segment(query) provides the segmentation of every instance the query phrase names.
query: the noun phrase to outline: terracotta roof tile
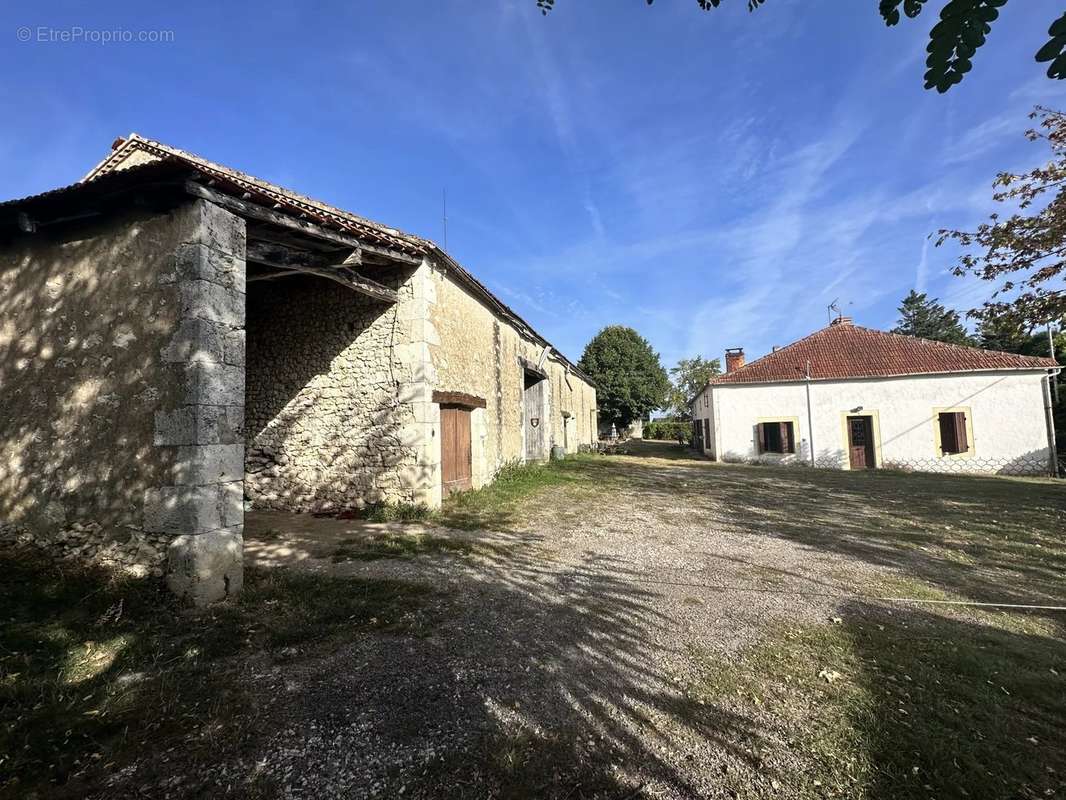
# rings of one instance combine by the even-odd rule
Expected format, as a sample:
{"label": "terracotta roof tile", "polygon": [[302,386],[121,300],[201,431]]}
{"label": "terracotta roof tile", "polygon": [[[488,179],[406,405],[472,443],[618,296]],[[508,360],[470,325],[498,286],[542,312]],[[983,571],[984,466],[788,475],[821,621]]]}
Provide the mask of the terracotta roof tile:
{"label": "terracotta roof tile", "polygon": [[197,155],[133,133],[129,137],[115,142],[112,152],[83,178],[83,182],[95,180],[101,176],[123,169],[122,163],[135,150],[157,159],[177,161],[253,194],[255,202],[277,203],[286,209],[302,214],[318,223],[343,230],[385,249],[408,254],[423,254],[433,245],[428,241],[365,218],[204,158]]}
{"label": "terracotta roof tile", "polygon": [[1035,370],[1058,367],[1053,359],[985,350],[879,331],[844,322],[831,325],[731,372],[719,376],[710,382],[714,385],[803,381],[809,361],[812,380],[822,380],[999,370]]}

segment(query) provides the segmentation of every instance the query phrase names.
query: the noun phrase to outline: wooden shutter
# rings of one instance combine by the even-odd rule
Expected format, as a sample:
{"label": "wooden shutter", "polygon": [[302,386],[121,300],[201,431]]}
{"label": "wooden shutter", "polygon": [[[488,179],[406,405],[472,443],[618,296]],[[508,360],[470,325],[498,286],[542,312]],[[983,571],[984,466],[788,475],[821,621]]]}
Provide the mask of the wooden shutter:
{"label": "wooden shutter", "polygon": [[785,453],[790,453],[794,452],[792,445],[792,437],[791,432],[792,424],[789,422],[779,422],[780,430],[780,436],[781,448],[780,452]]}
{"label": "wooden shutter", "polygon": [[941,412],[938,416],[938,421],[940,436],[940,447],[942,454],[947,454],[951,453],[955,443],[954,424],[954,420],[953,415]]}
{"label": "wooden shutter", "polygon": [[766,452],[768,446],[766,432],[766,427],[764,423],[758,423],[756,427],[757,435],[757,440],[758,454]]}
{"label": "wooden shutter", "polygon": [[955,438],[955,453],[965,453],[969,450],[966,423],[966,416],[964,412],[955,412],[950,415],[954,418]]}
{"label": "wooden shutter", "polygon": [[938,419],[940,434],[941,451],[945,454],[965,453],[968,449],[965,412],[945,412],[938,415]]}

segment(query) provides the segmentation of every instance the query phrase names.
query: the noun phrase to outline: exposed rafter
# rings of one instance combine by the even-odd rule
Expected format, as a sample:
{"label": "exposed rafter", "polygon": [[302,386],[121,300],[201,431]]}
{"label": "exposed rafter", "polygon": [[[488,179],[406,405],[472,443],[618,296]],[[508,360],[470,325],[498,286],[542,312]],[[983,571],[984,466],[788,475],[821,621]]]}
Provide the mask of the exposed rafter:
{"label": "exposed rafter", "polygon": [[341,246],[376,254],[391,261],[415,265],[421,263],[421,257],[368,244],[343,232],[329,229],[317,224],[237,198],[191,180],[185,186],[187,192],[227,209],[243,217],[266,222]]}
{"label": "exposed rafter", "polygon": [[300,274],[308,274],[332,280],[369,297],[392,304],[398,302],[398,293],[392,289],[355,272],[353,268],[361,263],[361,252],[358,248],[346,252],[328,253],[300,250],[276,243],[258,240],[249,240],[247,244],[247,261],[276,270],[272,273],[247,277],[249,283],[280,278]]}

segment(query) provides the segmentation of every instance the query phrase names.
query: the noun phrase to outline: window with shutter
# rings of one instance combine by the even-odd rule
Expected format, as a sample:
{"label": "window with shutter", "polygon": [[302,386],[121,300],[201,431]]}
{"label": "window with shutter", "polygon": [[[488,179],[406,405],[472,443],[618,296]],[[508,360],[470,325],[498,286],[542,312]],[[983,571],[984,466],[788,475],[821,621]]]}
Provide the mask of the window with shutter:
{"label": "window with shutter", "polygon": [[967,429],[967,417],[965,411],[945,411],[938,414],[937,421],[939,429],[940,447],[941,453],[945,455],[963,454],[969,452],[970,444]]}
{"label": "window with shutter", "polygon": [[767,453],[790,454],[795,453],[795,424],[790,421],[782,421],[778,422],[765,422],[757,424],[757,441],[759,453]]}

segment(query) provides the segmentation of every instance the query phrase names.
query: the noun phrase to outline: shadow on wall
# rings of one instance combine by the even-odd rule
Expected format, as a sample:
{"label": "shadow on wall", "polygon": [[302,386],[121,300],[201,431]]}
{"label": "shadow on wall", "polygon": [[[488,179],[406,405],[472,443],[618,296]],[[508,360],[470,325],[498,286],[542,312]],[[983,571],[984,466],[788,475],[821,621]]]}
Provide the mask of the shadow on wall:
{"label": "shadow on wall", "polygon": [[57,233],[41,232],[0,245],[0,384],[3,388],[3,412],[0,416],[0,527],[6,524],[51,536],[74,523],[100,525],[103,538],[125,536],[142,528],[145,491],[169,483],[175,448],[153,447],[155,412],[179,406],[179,371],[168,371],[161,351],[175,329],[181,306],[175,285],[164,285],[164,276],[173,271],[179,226],[174,215],[131,214]]}
{"label": "shadow on wall", "polygon": [[[412,378],[410,368],[397,357],[395,346],[406,340],[397,307],[364,296],[325,279],[299,276],[249,284],[247,312],[246,397],[246,495],[258,507],[302,511],[326,511],[383,501],[412,502],[417,486],[429,483],[429,471],[417,466],[415,449],[404,428],[414,421],[410,406],[400,401],[401,386]],[[376,279],[403,292],[409,270],[393,270]]]}

